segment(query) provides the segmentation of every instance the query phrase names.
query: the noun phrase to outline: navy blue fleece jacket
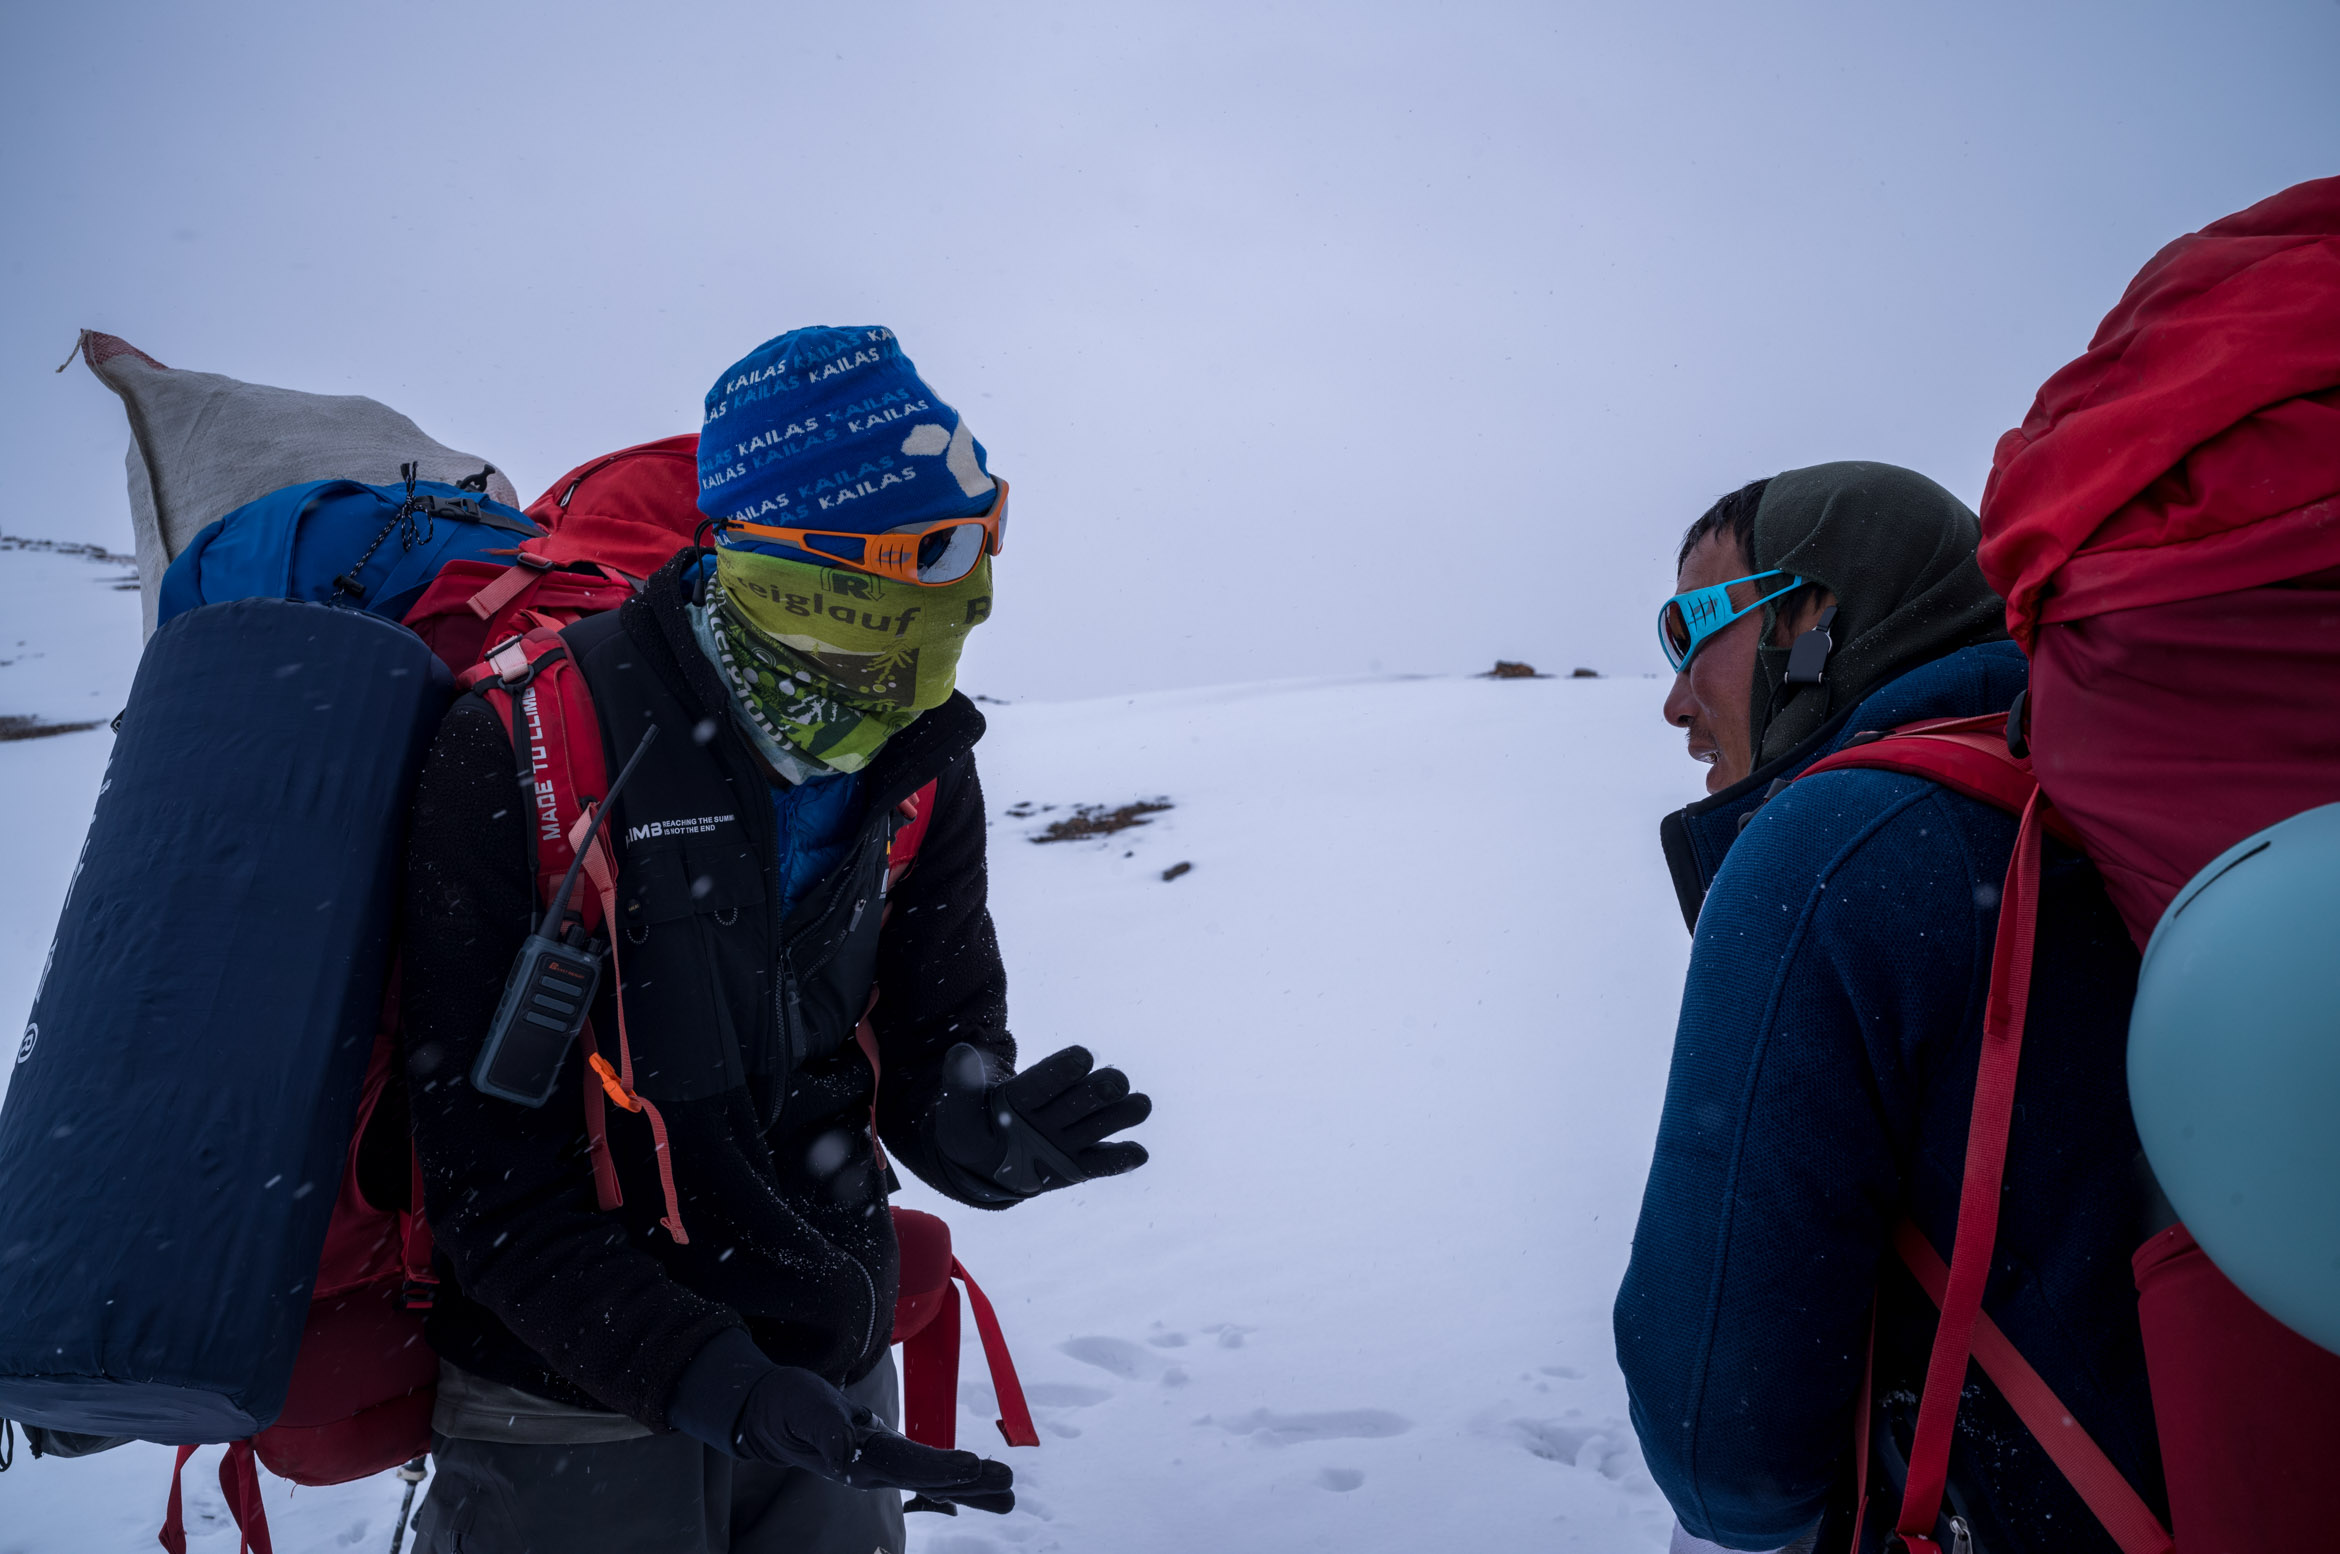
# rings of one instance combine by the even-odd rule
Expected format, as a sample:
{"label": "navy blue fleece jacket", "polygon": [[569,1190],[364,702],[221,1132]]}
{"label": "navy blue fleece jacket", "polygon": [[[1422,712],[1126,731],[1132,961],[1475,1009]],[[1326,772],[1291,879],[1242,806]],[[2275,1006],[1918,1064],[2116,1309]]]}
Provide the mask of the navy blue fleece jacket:
{"label": "navy blue fleece jacket", "polygon": [[[2015,817],[1917,778],[1868,770],[1823,774],[1762,802],[1765,789],[1863,730],[2006,709],[2026,679],[2021,652],[2004,642],[1962,650],[1894,681],[1782,763],[1668,821],[1678,885],[1705,887],[1652,1170],[1614,1324],[1644,1457],[1688,1531],[1734,1549],[1776,1549],[1823,1521],[1821,1548],[1845,1547],[1856,1412],[1875,1301],[1879,1397],[1872,1476],[1897,1488],[1934,1323],[1931,1304],[1889,1251],[1894,1225],[1911,1215],[1939,1252],[1950,1252],[2001,887],[2015,832]],[[2086,859],[2048,843],[2031,1010],[2022,1057],[1997,1248],[1984,1306],[2152,1506],[2165,1507],[2128,1257],[2148,1228],[2122,1061],[2137,955]],[[1952,1500],[1992,1554],[2113,1548],[1996,1392],[1972,1367],[1952,1460]],[[1899,1496],[1887,1494],[1863,1541],[1876,1547]]]}

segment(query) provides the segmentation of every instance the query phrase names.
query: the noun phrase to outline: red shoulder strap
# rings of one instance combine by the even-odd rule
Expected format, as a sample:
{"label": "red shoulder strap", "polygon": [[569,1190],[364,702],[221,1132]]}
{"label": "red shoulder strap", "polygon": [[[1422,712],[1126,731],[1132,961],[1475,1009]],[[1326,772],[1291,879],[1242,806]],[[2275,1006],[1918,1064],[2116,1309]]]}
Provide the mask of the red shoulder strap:
{"label": "red shoulder strap", "polygon": [[[518,765],[518,781],[529,807],[529,832],[535,859],[539,902],[547,902],[576,855],[569,839],[590,803],[597,802],[606,790],[607,771],[597,713],[588,688],[557,629],[539,626],[494,646],[483,662],[460,677],[464,688],[477,690],[507,725]],[[603,903],[599,892],[582,892],[572,898],[589,931],[599,925]]]}
{"label": "red shoulder strap", "polygon": [[[2002,893],[1952,1257],[1946,1270],[1913,1226],[1898,1236],[1899,1249],[1941,1310],[1921,1398],[1896,1536],[1913,1554],[1941,1554],[1932,1536],[1944,1500],[1950,1444],[1969,1358],[1976,1357],[2125,1554],[2162,1554],[2171,1544],[2140,1500],[1980,1308],[1993,1252],[2033,966],[2043,832],[2077,843],[2041,791],[2027,759],[2017,758],[2006,744],[2002,715],[1914,724],[1841,750],[1810,765],[1796,780],[1838,769],[1881,769],[1921,776],[2021,817]],[[1856,1449],[1865,1504],[1866,1430]]]}
{"label": "red shoulder strap", "polygon": [[[588,686],[557,629],[541,626],[499,644],[461,682],[480,693],[509,725],[523,793],[531,807],[530,826],[540,902],[550,903],[607,788],[607,771],[596,710]],[[613,1067],[601,1051],[590,1019],[581,1034],[586,1056],[583,1104],[598,1205],[607,1212],[624,1202],[607,1141],[608,1104],[643,1116],[650,1127],[666,1212],[661,1222],[678,1244],[687,1244],[662,1113],[637,1091],[624,1013],[622,964],[615,918],[615,862],[606,831],[595,837],[585,862],[588,889],[571,898],[588,932],[609,924],[611,973],[617,992],[618,1063]]]}

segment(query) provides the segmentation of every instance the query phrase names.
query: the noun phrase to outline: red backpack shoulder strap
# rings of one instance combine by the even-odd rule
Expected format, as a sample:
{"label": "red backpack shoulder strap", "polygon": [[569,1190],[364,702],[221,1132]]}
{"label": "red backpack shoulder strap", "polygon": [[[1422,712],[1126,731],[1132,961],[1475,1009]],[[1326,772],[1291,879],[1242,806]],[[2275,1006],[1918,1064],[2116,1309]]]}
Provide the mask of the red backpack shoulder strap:
{"label": "red backpack shoulder strap", "polygon": [[[510,728],[523,798],[527,802],[539,901],[548,904],[573,860],[593,810],[607,794],[607,765],[591,691],[558,629],[542,625],[499,643],[461,682],[482,696]],[[619,1063],[614,1067],[603,1057],[590,1019],[581,1031],[586,1060],[583,1103],[598,1204],[606,1212],[624,1201],[607,1144],[606,1102],[644,1115],[650,1126],[667,1210],[663,1223],[678,1244],[686,1243],[662,1115],[652,1102],[636,1093],[621,990],[616,1007]],[[615,908],[615,864],[606,833],[595,838],[584,869],[589,887],[570,898],[589,934],[601,928]],[[622,964],[613,927],[610,948],[612,981],[622,985]]]}
{"label": "red backpack shoulder strap", "polygon": [[[541,626],[497,644],[481,663],[460,677],[464,688],[477,691],[508,727],[516,760],[518,782],[526,805],[540,902],[548,902],[575,855],[569,839],[588,803],[597,802],[606,790],[607,770],[597,713],[588,687],[558,630]],[[596,892],[583,892],[572,898],[589,931],[598,926],[602,904]]]}
{"label": "red backpack shoulder strap", "polygon": [[[2040,788],[2029,762],[2009,748],[2005,714],[1917,723],[1854,742],[1807,767],[1796,780],[1840,769],[1886,770],[1922,777],[2021,817],[2002,892],[1952,1257],[1944,1269],[1913,1226],[1899,1238],[1899,1249],[1941,1311],[1924,1383],[1895,1538],[1914,1554],[1941,1554],[1933,1536],[1944,1499],[1951,1439],[1969,1358],[1978,1355],[2025,1421],[2039,1435],[2048,1417],[2035,1376],[1980,1309],[1994,1246],[2033,963],[2043,834],[2079,844]],[[2167,1536],[2131,1493],[2123,1497],[2096,1468],[2104,1457],[2074,1424],[2070,1438],[2040,1441],[2127,1554],[2155,1554],[2169,1547]],[[2056,1407],[2055,1432],[2070,1418]]]}
{"label": "red backpack shoulder strap", "polygon": [[[1884,734],[1858,735],[1843,748],[1812,763],[1798,774],[1797,781],[1832,771],[1855,769],[1886,770],[1923,778],[2020,817],[2040,786],[2028,759],[2016,756],[2006,744],[2004,715],[1992,714],[1973,718],[1927,721],[1904,725]],[[2043,804],[2042,824],[2049,834],[2078,849],[2080,839],[2058,812]]]}

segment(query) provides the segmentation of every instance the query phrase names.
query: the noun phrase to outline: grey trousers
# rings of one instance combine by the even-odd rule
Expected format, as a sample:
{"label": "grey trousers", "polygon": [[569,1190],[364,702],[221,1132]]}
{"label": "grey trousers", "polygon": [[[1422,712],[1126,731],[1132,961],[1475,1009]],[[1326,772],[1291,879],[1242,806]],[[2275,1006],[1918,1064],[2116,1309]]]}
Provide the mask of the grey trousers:
{"label": "grey trousers", "polygon": [[[797,1469],[733,1459],[679,1432],[591,1444],[552,1445],[433,1436],[435,1477],[416,1522],[415,1554],[903,1554],[905,1543],[901,1493],[851,1489]],[[869,1377],[847,1389],[847,1395],[897,1426],[900,1408],[891,1353]]]}

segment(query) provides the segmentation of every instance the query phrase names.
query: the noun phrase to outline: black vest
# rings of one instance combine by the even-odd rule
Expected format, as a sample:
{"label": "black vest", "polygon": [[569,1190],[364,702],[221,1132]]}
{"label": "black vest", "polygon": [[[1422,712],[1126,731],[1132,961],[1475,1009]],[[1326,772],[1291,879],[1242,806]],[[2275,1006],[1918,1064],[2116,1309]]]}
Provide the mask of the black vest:
{"label": "black vest", "polygon": [[614,806],[609,823],[618,872],[614,942],[638,1090],[655,1102],[706,1100],[742,1087],[752,1096],[762,1129],[776,1125],[793,1076],[832,1057],[852,1041],[873,987],[894,808],[866,806],[845,857],[782,922],[771,783],[734,731],[686,710],[609,612],[573,625],[563,635],[593,695],[611,773],[632,753],[646,724],[661,730]]}

